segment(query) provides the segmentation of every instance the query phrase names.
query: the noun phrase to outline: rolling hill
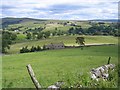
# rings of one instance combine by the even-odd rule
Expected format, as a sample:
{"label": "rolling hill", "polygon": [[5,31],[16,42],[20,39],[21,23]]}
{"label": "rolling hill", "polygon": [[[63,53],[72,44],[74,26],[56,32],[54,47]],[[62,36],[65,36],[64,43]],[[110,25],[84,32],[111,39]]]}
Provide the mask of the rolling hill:
{"label": "rolling hill", "polygon": [[[49,87],[47,86],[51,85],[57,81],[64,81],[65,83],[66,84],[62,87],[64,88],[72,86],[77,87],[75,86],[81,85],[90,88],[95,88],[93,87],[100,88],[98,87],[107,88],[116,88],[118,85],[117,70],[115,68],[115,73],[111,74],[112,79],[105,82],[98,82],[97,86],[91,83],[95,83],[90,79],[89,71],[93,68],[103,65],[107,63],[107,59],[108,57],[112,57],[111,63],[116,64],[117,66],[118,63],[118,37],[110,36],[106,35],[81,35],[77,34],[55,35],[51,35],[47,38],[36,39],[27,39],[26,37],[26,33],[24,34],[25,31],[31,29],[36,30],[36,28],[45,27],[46,27],[43,31],[53,31],[57,30],[66,31],[70,28],[72,24],[80,26],[85,30],[92,26],[90,22],[88,21],[74,21],[68,20],[70,21],[64,20],[46,20],[27,18],[3,18],[2,21],[4,22],[0,22],[1,26],[2,24],[4,29],[5,26],[6,31],[8,31],[14,33],[18,36],[12,45],[10,45],[10,49],[7,49],[8,53],[9,54],[4,54],[2,57],[2,64],[3,62],[2,69],[2,82],[2,87],[5,88],[34,88],[34,86],[31,81],[26,69],[26,65],[30,64],[32,65],[38,80],[42,86],[44,88]],[[85,44],[93,44],[108,43],[117,44],[117,45],[111,46],[102,46],[84,47],[84,49],[78,48],[68,48],[56,50],[49,50],[41,51],[37,52],[25,53],[20,54],[20,49],[26,46],[27,45],[29,50],[32,46],[36,46],[35,47],[39,45],[41,47],[46,44],[62,42],[67,46],[77,46],[76,40],[75,38],[77,37],[84,37],[85,39]],[[106,27],[110,23],[105,23]],[[16,34],[15,30],[19,30]],[[67,21],[67,25],[65,25],[66,23]],[[97,23],[96,21],[95,24]]]}
{"label": "rolling hill", "polygon": [[18,24],[26,22],[31,22],[40,21],[38,22],[43,21],[47,21],[45,20],[38,19],[28,18],[2,18],[2,21],[1,19],[0,21],[1,21],[0,24],[1,25],[3,26],[1,27],[7,27],[9,25],[14,24]]}

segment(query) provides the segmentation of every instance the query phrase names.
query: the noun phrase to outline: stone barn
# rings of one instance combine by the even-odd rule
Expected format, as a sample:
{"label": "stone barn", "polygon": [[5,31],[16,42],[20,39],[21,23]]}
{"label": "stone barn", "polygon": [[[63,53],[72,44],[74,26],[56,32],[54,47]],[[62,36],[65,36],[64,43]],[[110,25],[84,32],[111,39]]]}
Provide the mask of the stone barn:
{"label": "stone barn", "polygon": [[60,42],[61,43],[53,43],[46,45],[45,44],[45,48],[50,49],[61,49],[65,48],[65,47],[64,43]]}

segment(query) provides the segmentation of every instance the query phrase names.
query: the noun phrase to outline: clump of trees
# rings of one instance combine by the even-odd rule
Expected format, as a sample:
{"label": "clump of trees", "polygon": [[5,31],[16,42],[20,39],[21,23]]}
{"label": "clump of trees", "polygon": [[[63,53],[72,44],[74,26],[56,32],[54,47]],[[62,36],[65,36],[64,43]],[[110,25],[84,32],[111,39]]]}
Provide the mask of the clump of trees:
{"label": "clump of trees", "polygon": [[[32,47],[28,49],[28,46],[23,47],[20,49],[20,53],[25,53],[32,52],[36,52],[46,50],[45,48],[41,48],[38,44],[38,46],[34,47],[36,46],[32,46]],[[43,45],[43,47],[44,47],[44,46]]]}
{"label": "clump of trees", "polygon": [[118,27],[117,23],[112,23],[108,25],[100,24],[93,24],[91,27],[90,26],[86,32],[91,35],[108,35],[119,36],[118,29],[117,25]]}
{"label": "clump of trees", "polygon": [[31,33],[27,33],[26,38],[27,39],[31,39],[32,37]]}
{"label": "clump of trees", "polygon": [[40,39],[44,39],[49,38],[50,34],[50,31],[46,31],[48,32],[27,32],[26,35],[26,39],[29,39],[27,40],[31,39],[36,40]]}
{"label": "clump of trees", "polygon": [[30,28],[25,31],[25,33],[30,32],[40,32],[46,27],[36,27],[34,28]]}
{"label": "clump of trees", "polygon": [[120,36],[120,34],[118,28],[118,24],[116,23],[112,23],[108,25],[105,25],[103,22],[102,24],[100,23],[96,24],[98,23],[93,23],[92,22],[91,27],[85,29],[84,27],[84,30],[81,26],[77,26],[79,25],[69,28],[68,32],[69,34],[73,34],[73,35],[77,34],[82,35],[80,34],[85,35],[109,35],[116,36]]}
{"label": "clump of trees", "polygon": [[14,44],[15,39],[16,41],[17,35],[16,34],[5,31],[2,31],[2,53],[7,53],[7,50],[10,49],[10,46],[13,42]]}
{"label": "clump of trees", "polygon": [[73,27],[69,28],[68,33],[70,34],[74,34],[72,35],[76,34],[80,34],[78,35],[84,34],[84,31],[82,27],[80,26],[78,27],[73,28],[75,27]]}

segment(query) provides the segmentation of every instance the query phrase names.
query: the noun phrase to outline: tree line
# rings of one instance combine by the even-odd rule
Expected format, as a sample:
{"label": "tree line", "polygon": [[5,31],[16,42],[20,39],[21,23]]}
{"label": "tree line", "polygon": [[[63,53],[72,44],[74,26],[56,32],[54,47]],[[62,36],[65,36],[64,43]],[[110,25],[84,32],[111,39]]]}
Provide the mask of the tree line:
{"label": "tree line", "polygon": [[47,50],[47,49],[44,44],[42,48],[38,45],[39,46],[34,47],[36,46],[32,46],[31,48],[28,48],[28,46],[23,47],[20,49],[20,53],[25,53],[32,52],[36,52],[40,51]]}
{"label": "tree line", "polygon": [[95,24],[93,25],[87,29],[83,29],[81,26],[75,27],[71,27],[68,31],[69,34],[74,34],[72,35],[77,34],[82,35],[80,34],[85,35],[107,35],[120,36],[119,32],[120,32],[118,29],[118,28],[117,24],[105,25],[101,24],[103,25],[99,24]]}

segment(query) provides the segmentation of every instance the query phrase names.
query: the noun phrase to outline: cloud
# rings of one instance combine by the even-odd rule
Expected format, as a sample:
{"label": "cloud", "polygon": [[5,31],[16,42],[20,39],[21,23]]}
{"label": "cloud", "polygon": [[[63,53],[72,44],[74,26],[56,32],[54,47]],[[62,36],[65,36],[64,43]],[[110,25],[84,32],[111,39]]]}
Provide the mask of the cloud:
{"label": "cloud", "polygon": [[14,6],[2,5],[2,9],[5,10],[15,8]]}
{"label": "cloud", "polygon": [[118,17],[117,12],[118,14],[118,0],[86,0],[88,1],[82,0],[2,0],[2,17],[27,17],[36,18],[53,19],[107,19],[116,18]]}

